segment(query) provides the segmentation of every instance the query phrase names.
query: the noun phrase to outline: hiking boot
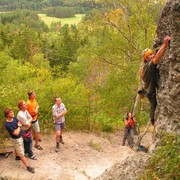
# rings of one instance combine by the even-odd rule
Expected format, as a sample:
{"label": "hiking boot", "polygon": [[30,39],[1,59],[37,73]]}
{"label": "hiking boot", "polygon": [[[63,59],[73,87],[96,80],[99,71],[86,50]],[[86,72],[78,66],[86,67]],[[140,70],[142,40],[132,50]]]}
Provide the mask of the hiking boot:
{"label": "hiking boot", "polygon": [[60,136],[60,143],[65,144],[65,143],[62,138],[62,136]]}
{"label": "hiking boot", "polygon": [[21,160],[19,156],[17,156],[16,155],[15,160]]}
{"label": "hiking boot", "polygon": [[60,148],[59,144],[57,144],[55,150],[55,152],[59,152]]}
{"label": "hiking boot", "polygon": [[27,166],[27,170],[32,173],[35,173],[34,167]]}

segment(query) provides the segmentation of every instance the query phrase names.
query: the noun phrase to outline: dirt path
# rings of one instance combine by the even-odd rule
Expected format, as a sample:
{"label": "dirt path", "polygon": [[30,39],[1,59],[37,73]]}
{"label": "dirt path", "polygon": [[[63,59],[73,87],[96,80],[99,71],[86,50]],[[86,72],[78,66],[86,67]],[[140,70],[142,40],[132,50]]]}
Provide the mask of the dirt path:
{"label": "dirt path", "polygon": [[55,146],[54,140],[55,141],[54,135],[47,136],[43,136],[43,141],[41,144],[45,150],[40,151],[34,148],[33,150],[38,159],[37,161],[28,159],[29,164],[35,167],[35,175],[28,172],[20,161],[15,161],[12,153],[7,159],[0,159],[0,177],[8,177],[11,179],[24,179],[28,180],[32,179],[45,180],[43,179],[52,180],[85,180],[92,179],[99,176],[101,174],[108,168],[109,168],[115,163],[121,161],[135,152],[128,147],[124,146],[121,146],[122,138],[122,134],[118,133],[114,134],[103,135],[106,137],[99,136],[92,134],[88,133],[70,132],[65,132],[63,136],[66,143],[63,145],[61,145],[61,150],[57,154],[54,150]]}

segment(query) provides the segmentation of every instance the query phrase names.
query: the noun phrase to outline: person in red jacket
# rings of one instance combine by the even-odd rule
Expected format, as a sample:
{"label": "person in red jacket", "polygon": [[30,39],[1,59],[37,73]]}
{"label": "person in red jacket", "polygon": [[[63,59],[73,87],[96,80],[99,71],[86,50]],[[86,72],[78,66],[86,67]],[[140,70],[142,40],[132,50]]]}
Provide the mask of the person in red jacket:
{"label": "person in red jacket", "polygon": [[123,139],[122,146],[125,146],[125,143],[128,137],[129,134],[131,138],[130,144],[130,147],[133,147],[134,145],[134,125],[136,121],[135,116],[134,118],[131,112],[129,112],[128,114],[127,112],[127,116],[124,122],[125,122],[125,128],[124,135]]}

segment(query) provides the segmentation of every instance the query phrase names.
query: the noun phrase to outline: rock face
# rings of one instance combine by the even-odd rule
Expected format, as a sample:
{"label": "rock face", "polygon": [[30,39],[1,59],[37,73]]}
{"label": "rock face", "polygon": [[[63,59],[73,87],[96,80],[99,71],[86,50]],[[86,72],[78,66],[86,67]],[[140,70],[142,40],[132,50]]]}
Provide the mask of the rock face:
{"label": "rock face", "polygon": [[[163,58],[159,62],[160,80],[157,97],[158,101],[158,105],[156,111],[155,136],[153,144],[150,150],[153,150],[160,140],[158,134],[163,131],[174,132],[180,135],[180,52],[180,4],[179,0],[167,0],[166,6],[162,12],[158,27],[157,28],[157,39],[155,40],[154,47],[155,49],[159,49],[163,42],[165,36],[168,35],[172,38]],[[116,164],[109,170],[108,170],[97,179],[100,180],[129,180],[131,179],[136,180],[145,168],[149,159],[148,154],[141,154],[137,153],[125,159],[123,163]]]}
{"label": "rock face", "polygon": [[169,0],[166,4],[165,8],[162,12],[159,24],[157,28],[157,38],[153,47],[157,48],[161,45],[165,36],[168,35],[172,38],[163,58],[159,62],[160,81],[159,85],[157,98],[158,100],[158,105],[156,111],[155,134],[155,141],[158,141],[158,135],[161,131],[165,130],[169,132],[175,132],[180,135],[180,0]]}
{"label": "rock face", "polygon": [[118,163],[114,164],[110,170],[106,170],[101,176],[95,179],[96,180],[134,180],[142,174],[145,169],[145,167],[148,161],[149,161],[150,155],[147,154],[142,152],[134,154],[133,155],[126,158],[122,163]]}

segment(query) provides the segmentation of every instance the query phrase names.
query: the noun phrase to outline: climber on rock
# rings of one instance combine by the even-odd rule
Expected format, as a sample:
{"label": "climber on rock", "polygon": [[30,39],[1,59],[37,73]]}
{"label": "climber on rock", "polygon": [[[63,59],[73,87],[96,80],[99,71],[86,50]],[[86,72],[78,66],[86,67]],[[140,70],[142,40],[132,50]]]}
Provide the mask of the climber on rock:
{"label": "climber on rock", "polygon": [[162,57],[171,38],[168,36],[166,36],[163,44],[156,54],[156,55],[154,54],[152,50],[148,48],[142,51],[143,63],[142,71],[141,72],[141,76],[143,83],[143,89],[145,90],[146,94],[147,97],[150,103],[150,117],[152,125],[154,125],[154,116],[157,104],[156,96],[156,92],[158,80],[158,73],[157,64],[158,62]]}

